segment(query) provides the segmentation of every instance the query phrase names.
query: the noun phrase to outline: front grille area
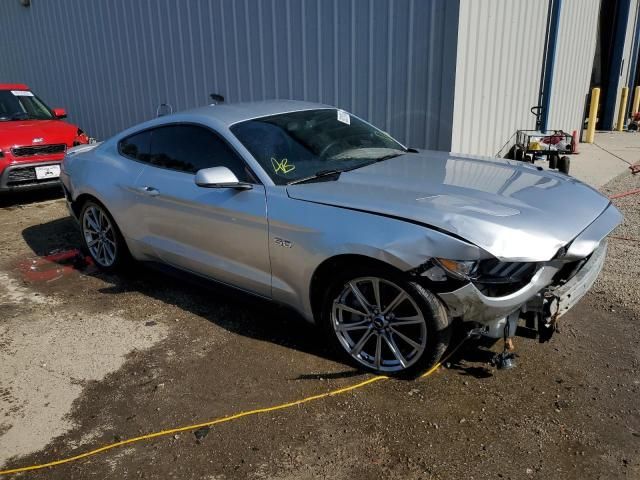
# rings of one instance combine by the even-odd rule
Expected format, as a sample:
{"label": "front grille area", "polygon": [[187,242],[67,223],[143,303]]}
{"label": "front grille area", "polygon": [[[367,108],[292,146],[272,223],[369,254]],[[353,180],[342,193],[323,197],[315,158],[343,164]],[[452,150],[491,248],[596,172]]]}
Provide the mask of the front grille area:
{"label": "front grille area", "polygon": [[43,155],[48,155],[60,153],[64,153],[66,150],[66,144],[56,144],[54,145],[43,145],[23,147],[18,147],[11,149],[13,156],[18,157],[29,157]]}
{"label": "front grille area", "polygon": [[13,168],[7,172],[6,181],[6,186],[11,187],[24,186],[36,184],[57,182],[59,178],[37,179],[34,166],[26,166],[22,167]]}
{"label": "front grille area", "polygon": [[9,171],[8,173],[6,182],[7,186],[12,186],[28,184],[37,182],[37,180],[34,167],[23,167],[21,168],[15,168]]}

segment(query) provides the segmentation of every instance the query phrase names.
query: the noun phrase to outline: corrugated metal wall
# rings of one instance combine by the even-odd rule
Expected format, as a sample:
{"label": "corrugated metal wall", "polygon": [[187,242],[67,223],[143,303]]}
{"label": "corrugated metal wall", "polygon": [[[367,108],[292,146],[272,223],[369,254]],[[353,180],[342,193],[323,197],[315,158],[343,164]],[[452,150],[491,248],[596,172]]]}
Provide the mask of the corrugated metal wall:
{"label": "corrugated metal wall", "polygon": [[548,5],[548,0],[461,0],[456,71],[452,150],[456,152],[494,155],[516,130],[535,127],[535,118],[530,112],[530,108],[538,103],[538,98]]}
{"label": "corrugated metal wall", "polygon": [[552,85],[548,127],[552,129],[562,129],[570,133],[575,129],[580,133],[586,98],[590,84],[597,38],[598,20],[600,8],[600,0],[563,0],[560,18],[554,76]]}
{"label": "corrugated metal wall", "polygon": [[30,8],[21,7],[18,0],[0,1],[0,81],[27,82],[49,105],[66,107],[74,120],[96,137],[103,138],[140,121],[154,117],[158,103],[169,102],[178,110],[206,104],[210,92],[220,92],[231,102],[278,98],[302,99],[335,104],[369,120],[411,146],[449,149],[451,138],[458,10],[458,0],[63,0],[33,0]]}

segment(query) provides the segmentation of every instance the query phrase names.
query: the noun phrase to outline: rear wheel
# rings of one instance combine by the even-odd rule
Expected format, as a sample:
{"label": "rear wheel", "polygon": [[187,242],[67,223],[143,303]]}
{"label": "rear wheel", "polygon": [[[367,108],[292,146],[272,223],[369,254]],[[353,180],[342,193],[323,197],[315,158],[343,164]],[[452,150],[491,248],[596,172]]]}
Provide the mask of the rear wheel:
{"label": "rear wheel", "polygon": [[405,279],[402,275],[373,268],[338,275],[327,291],[323,307],[323,324],[336,349],[351,362],[373,372],[383,374],[410,374],[431,366],[438,361],[448,346],[450,333],[447,313],[442,303],[431,293],[418,284]]}
{"label": "rear wheel", "polygon": [[87,201],[82,208],[80,216],[80,223],[83,243],[85,248],[97,266],[103,270],[110,272],[118,270],[129,257],[128,249],[122,236],[115,222],[104,206],[94,201]]}
{"label": "rear wheel", "polygon": [[548,156],[549,162],[549,168],[551,169],[555,169],[557,168],[558,160],[558,155],[557,153],[556,153],[549,154],[549,158]]}
{"label": "rear wheel", "polygon": [[570,166],[570,158],[567,156],[562,156],[558,161],[558,170],[563,173],[565,174],[569,174]]}

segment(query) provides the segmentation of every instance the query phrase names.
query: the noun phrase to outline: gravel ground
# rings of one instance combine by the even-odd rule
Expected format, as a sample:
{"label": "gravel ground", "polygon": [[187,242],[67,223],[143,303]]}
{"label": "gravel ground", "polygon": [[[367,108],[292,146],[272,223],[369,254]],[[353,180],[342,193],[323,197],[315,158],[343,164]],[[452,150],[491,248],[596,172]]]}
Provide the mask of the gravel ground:
{"label": "gravel ground", "polygon": [[[605,269],[591,292],[562,321],[561,332],[545,345],[529,339],[517,339],[518,368],[499,372],[487,364],[492,353],[469,343],[443,368],[427,379],[414,381],[386,380],[354,392],[305,405],[216,426],[198,439],[191,431],[128,446],[78,462],[16,477],[41,479],[178,478],[362,479],[395,478],[427,479],[488,478],[640,478],[640,291],[637,280],[640,276],[640,195],[614,200],[625,214],[625,222],[614,232]],[[25,275],[24,262],[58,249],[78,247],[79,238],[61,200],[40,193],[5,201],[0,210],[0,380],[0,465],[14,467],[49,461],[132,436],[304,397],[369,378],[332,358],[318,340],[317,332],[288,312],[225,289],[200,286],[144,269],[126,276],[107,276],[80,265],[38,282]],[[622,175],[603,188],[608,195],[640,187],[640,176]]]}

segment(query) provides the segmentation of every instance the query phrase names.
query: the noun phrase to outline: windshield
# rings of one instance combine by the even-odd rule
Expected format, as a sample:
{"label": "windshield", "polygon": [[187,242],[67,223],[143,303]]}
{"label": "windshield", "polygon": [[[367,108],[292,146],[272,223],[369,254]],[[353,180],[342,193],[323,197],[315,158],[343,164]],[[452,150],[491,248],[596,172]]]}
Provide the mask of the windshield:
{"label": "windshield", "polygon": [[6,90],[0,90],[0,121],[27,120],[35,119],[40,120],[52,119],[53,115],[46,105],[30,92],[21,90],[16,91]]}
{"label": "windshield", "polygon": [[282,114],[241,122],[231,127],[231,131],[251,153],[276,184],[280,185],[294,182],[332,172],[335,173],[356,168],[404,153],[406,149],[387,134],[342,110],[330,109],[321,109]]}

